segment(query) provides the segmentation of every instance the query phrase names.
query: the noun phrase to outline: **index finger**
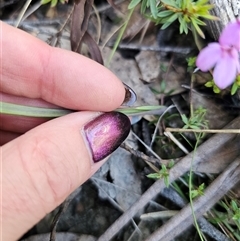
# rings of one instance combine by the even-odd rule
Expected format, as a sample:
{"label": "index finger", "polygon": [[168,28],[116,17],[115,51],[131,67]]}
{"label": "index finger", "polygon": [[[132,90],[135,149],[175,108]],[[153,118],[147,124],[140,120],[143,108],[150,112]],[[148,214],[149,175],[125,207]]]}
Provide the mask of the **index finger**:
{"label": "index finger", "polygon": [[81,55],[65,50],[48,46],[47,44],[36,38],[20,30],[10,26],[0,21],[1,34],[1,49],[0,60],[2,63],[2,67],[0,71],[1,75],[1,91],[9,94],[31,98],[40,98],[46,101],[69,109],[82,110],[109,111],[119,107],[124,101],[126,91],[122,83],[113,73],[103,66]]}

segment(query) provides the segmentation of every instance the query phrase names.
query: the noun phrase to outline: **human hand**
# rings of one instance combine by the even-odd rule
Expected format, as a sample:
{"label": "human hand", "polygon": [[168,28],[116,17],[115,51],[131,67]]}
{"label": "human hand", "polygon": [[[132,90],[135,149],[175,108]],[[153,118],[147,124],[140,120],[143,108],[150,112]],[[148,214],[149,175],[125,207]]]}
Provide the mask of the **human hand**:
{"label": "human hand", "polygon": [[2,212],[1,225],[2,240],[16,240],[41,219],[61,203],[70,193],[94,174],[111,152],[115,150],[128,135],[130,128],[130,123],[128,118],[122,114],[114,112],[106,113],[115,109],[123,103],[126,91],[122,83],[107,69],[91,60],[73,52],[51,47],[21,30],[11,27],[0,21],[1,61],[1,100],[6,102],[22,104],[32,106],[48,107],[57,106],[80,111],[52,120],[0,114],[0,137],[2,146],[1,151]]}

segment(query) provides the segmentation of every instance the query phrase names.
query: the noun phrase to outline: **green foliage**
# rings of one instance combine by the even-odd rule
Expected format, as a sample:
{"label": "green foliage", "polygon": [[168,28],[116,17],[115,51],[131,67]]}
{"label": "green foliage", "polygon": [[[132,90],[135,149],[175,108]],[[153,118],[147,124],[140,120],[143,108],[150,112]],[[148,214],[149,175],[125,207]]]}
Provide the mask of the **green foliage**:
{"label": "green foliage", "polygon": [[196,67],[196,61],[197,57],[190,57],[186,59],[187,61],[188,66],[187,71],[189,72],[193,72],[193,71]]}
{"label": "green foliage", "polygon": [[221,221],[225,220],[229,220],[233,221],[240,231],[240,209],[236,201],[232,200],[231,200],[230,204],[228,203],[226,203],[222,201],[221,203],[222,205],[226,210],[228,214],[227,216],[227,218],[224,214],[222,219]]}
{"label": "green foliage", "polygon": [[[236,81],[232,84],[231,91],[231,95],[237,94],[236,93],[240,88],[240,75],[238,75],[235,80]],[[216,85],[213,80],[211,80],[205,83],[206,88],[207,87],[212,88],[214,93],[219,94],[221,91]]]}
{"label": "green foliage", "polygon": [[240,73],[236,78],[236,82],[239,87],[240,85]]}
{"label": "green foliage", "polygon": [[240,76],[239,74],[236,78],[236,79],[231,88],[231,95],[234,95],[238,90],[239,88],[240,90]]}
{"label": "green foliage", "polygon": [[167,91],[166,88],[167,90],[166,81],[164,80],[162,80],[160,86],[159,90],[158,90],[154,88],[150,88],[153,92],[153,93],[157,94],[161,94],[166,96],[170,96],[175,90],[176,89],[171,89]]}
{"label": "green foliage", "polygon": [[59,1],[60,2],[63,4],[66,2],[67,4],[68,0],[41,0],[41,4],[43,5],[46,4],[51,3],[51,7],[55,7]]}
{"label": "green foliage", "polygon": [[128,8],[131,9],[136,7],[141,1],[142,0],[132,0],[129,5]]}
{"label": "green foliage", "polygon": [[150,18],[154,22],[157,24],[162,24],[162,29],[165,29],[175,21],[178,20],[180,25],[179,30],[180,28],[180,33],[184,33],[187,34],[189,29],[194,28],[200,36],[204,38],[204,34],[199,26],[207,25],[201,20],[203,19],[216,20],[217,18],[209,13],[213,6],[214,5],[208,4],[208,0],[200,0],[196,1],[192,0],[159,0],[161,1],[155,0],[132,0],[129,5],[129,9],[133,9],[136,5],[141,4],[141,12]]}
{"label": "green foliage", "polygon": [[211,80],[205,83],[206,88],[207,87],[213,87],[215,85],[213,80]]}
{"label": "green foliage", "polygon": [[190,194],[192,198],[195,198],[203,195],[204,193],[205,188],[205,184],[203,182],[197,189],[193,190],[192,189]]}
{"label": "green foliage", "polygon": [[133,13],[135,8],[133,7],[129,12],[125,22],[123,24],[120,30],[117,38],[115,42],[112,50],[107,62],[106,66],[109,66],[110,63],[119,45],[125,31],[128,25]]}
{"label": "green foliage", "polygon": [[217,94],[218,94],[222,91],[215,85],[213,87],[213,92]]}
{"label": "green foliage", "polygon": [[[231,95],[237,94],[236,93],[240,88],[240,75],[238,75],[235,80],[236,81],[232,84],[231,91]],[[216,85],[213,80],[211,80],[205,83],[206,88],[207,87],[212,88],[214,93],[219,94],[221,91]]]}
{"label": "green foliage", "polygon": [[236,221],[234,222],[237,223],[239,227],[240,223],[240,209],[237,204],[233,199],[231,202],[231,206],[233,211],[233,215],[232,220]]}
{"label": "green foliage", "polygon": [[212,88],[214,93],[219,94],[221,91],[214,82],[215,81],[211,80],[205,83],[206,88],[207,87]]}
{"label": "green foliage", "polygon": [[127,115],[132,115],[141,114],[143,113],[147,114],[147,112],[152,111],[157,111],[163,108],[165,106],[156,105],[158,106],[152,106],[148,105],[150,106],[141,106],[135,107],[119,108],[115,110],[117,111]]}
{"label": "green foliage", "polygon": [[234,214],[232,218],[234,220],[239,224],[240,224],[240,209],[237,205],[237,204],[233,199],[231,202],[231,206],[233,211],[233,215]]}
{"label": "green foliage", "polygon": [[3,114],[19,116],[38,117],[43,118],[41,117],[53,118],[63,116],[73,112],[70,110],[64,109],[58,108],[60,109],[47,108],[37,107],[22,105],[14,104],[1,101],[0,102],[0,107],[1,105],[0,111],[0,115]]}
{"label": "green foliage", "polygon": [[169,187],[170,182],[169,181],[169,170],[172,166],[173,168],[174,162],[172,161],[171,160],[167,166],[163,164],[160,166],[162,167],[160,171],[156,173],[152,173],[147,175],[148,178],[157,179],[163,178],[164,180],[164,184],[165,182],[166,187]]}
{"label": "green foliage", "polygon": [[181,115],[182,120],[184,124],[185,124],[183,128],[186,129],[190,128],[193,129],[207,129],[208,125],[208,121],[206,119],[205,121],[206,109],[199,107],[200,108],[196,109],[190,118],[187,118],[185,114]]}

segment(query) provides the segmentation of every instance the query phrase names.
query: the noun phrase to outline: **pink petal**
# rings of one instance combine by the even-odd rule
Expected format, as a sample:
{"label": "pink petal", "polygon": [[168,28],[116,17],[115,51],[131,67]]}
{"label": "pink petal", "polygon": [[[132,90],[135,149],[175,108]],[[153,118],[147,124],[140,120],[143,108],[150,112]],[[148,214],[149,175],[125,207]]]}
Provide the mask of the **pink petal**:
{"label": "pink petal", "polygon": [[220,61],[219,61],[214,69],[213,74],[213,78],[215,83],[220,89],[224,89],[233,83],[236,77],[239,64],[237,60],[230,54],[225,54]]}
{"label": "pink petal", "polygon": [[196,61],[196,65],[200,70],[205,72],[209,70],[214,67],[221,57],[221,47],[219,43],[210,43],[208,46],[201,50],[198,56]]}
{"label": "pink petal", "polygon": [[240,51],[240,20],[235,21],[237,22],[231,23],[225,27],[225,28],[222,32],[219,39],[219,43],[222,45],[228,46],[232,46],[236,48],[236,49]]}
{"label": "pink petal", "polygon": [[240,64],[239,60],[240,62],[240,57],[238,51],[236,49],[232,48],[231,53],[232,58],[235,60],[235,65],[236,63],[238,74],[240,71]]}

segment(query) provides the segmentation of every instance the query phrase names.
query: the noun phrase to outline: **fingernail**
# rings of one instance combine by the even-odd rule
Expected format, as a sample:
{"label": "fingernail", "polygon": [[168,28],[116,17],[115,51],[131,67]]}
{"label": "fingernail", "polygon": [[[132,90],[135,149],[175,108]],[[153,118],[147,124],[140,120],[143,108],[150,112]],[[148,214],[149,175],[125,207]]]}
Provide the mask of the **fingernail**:
{"label": "fingernail", "polygon": [[108,112],[110,113],[105,113],[97,117],[85,125],[83,130],[86,138],[86,142],[87,142],[92,155],[93,160],[95,163],[100,161],[109,155],[118,148],[121,144],[127,137],[130,131],[130,126],[131,126],[129,118],[125,115],[121,113],[117,112]]}
{"label": "fingernail", "polygon": [[125,87],[125,98],[123,104],[122,102],[122,106],[131,106],[135,103],[137,99],[137,95],[136,94],[129,86],[124,83],[123,83]]}

